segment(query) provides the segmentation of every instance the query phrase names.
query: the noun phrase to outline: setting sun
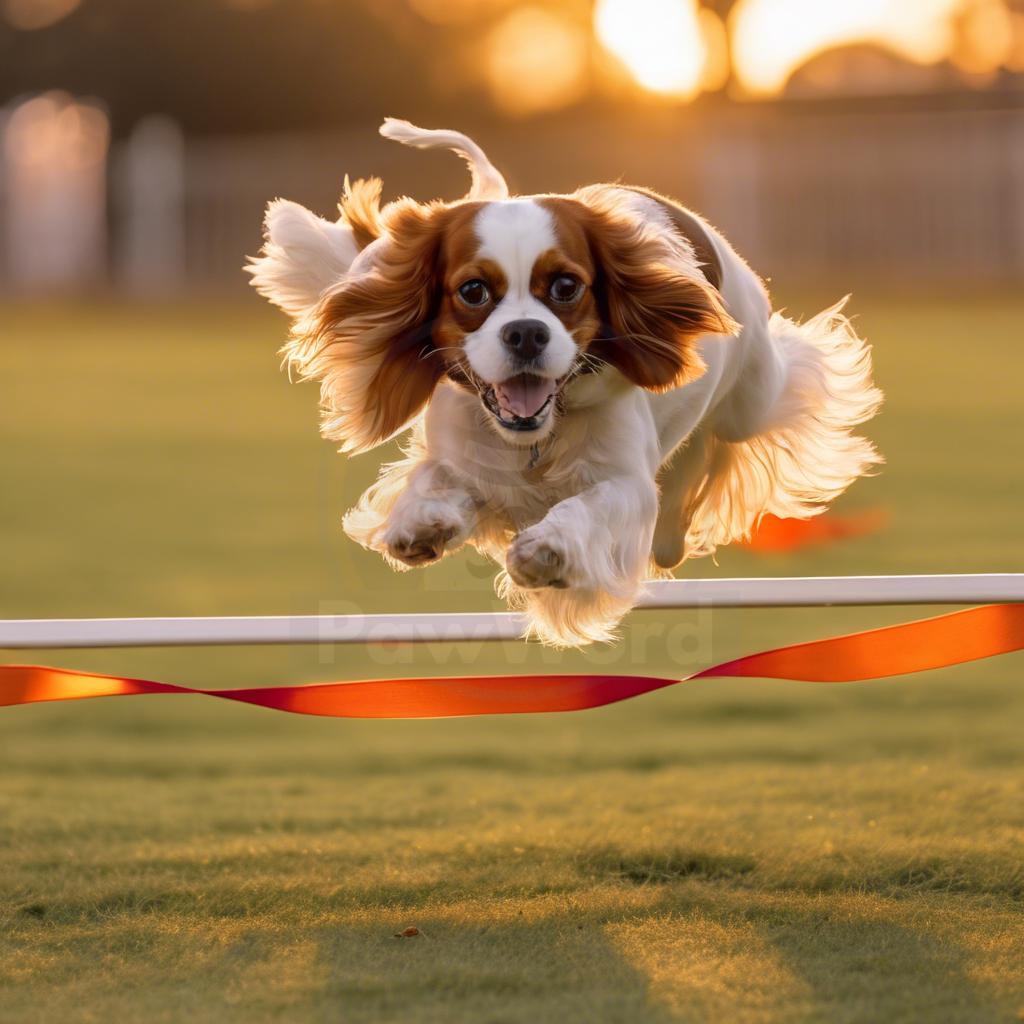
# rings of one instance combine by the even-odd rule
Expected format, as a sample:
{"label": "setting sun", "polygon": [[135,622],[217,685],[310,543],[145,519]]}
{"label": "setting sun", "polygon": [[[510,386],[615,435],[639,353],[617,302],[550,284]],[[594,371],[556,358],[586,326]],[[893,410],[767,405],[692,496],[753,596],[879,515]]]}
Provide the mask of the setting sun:
{"label": "setting sun", "polygon": [[707,15],[721,26],[713,12],[698,10],[697,3],[674,0],[598,0],[594,13],[595,33],[604,47],[621,60],[637,83],[650,91],[683,99],[692,99],[704,87],[709,51],[704,24]]}

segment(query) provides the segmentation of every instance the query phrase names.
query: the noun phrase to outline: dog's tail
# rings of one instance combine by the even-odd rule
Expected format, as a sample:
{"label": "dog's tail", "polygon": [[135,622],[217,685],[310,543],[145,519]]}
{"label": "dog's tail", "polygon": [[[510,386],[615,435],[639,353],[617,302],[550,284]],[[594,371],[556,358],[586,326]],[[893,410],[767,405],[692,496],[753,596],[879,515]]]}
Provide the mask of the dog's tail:
{"label": "dog's tail", "polygon": [[[346,275],[357,257],[381,235],[380,210],[381,182],[377,179],[349,183],[347,177],[338,220],[333,222],[320,218],[296,203],[278,199],[268,206],[264,227],[265,243],[259,256],[251,258],[245,269],[252,277],[251,283],[259,292],[296,319],[303,316]],[[379,132],[385,137],[419,148],[452,148],[467,162],[473,179],[468,199],[507,199],[510,193],[506,182],[481,149],[466,136],[454,131],[421,129],[405,121],[387,117]]]}
{"label": "dog's tail", "polygon": [[446,130],[428,130],[417,127],[406,121],[387,117],[380,129],[381,136],[418,148],[444,148],[452,150],[467,162],[472,176],[472,186],[466,198],[473,200],[502,200],[509,198],[509,190],[504,178],[478,146],[466,136],[458,132]]}
{"label": "dog's tail", "polygon": [[[768,513],[784,518],[808,518],[821,512],[858,477],[866,474],[883,461],[869,441],[853,434],[853,429],[876,414],[883,398],[872,384],[870,349],[857,335],[843,311],[846,298],[800,325],[776,312],[767,324],[770,341],[786,368],[784,384],[762,427],[754,436],[736,441],[724,440],[710,431],[694,442],[702,452],[682,452],[680,466],[687,456],[705,459],[706,471],[695,480],[672,530],[659,523],[663,552],[656,539],[654,556],[658,567],[668,568],[682,557],[695,557],[713,553],[717,546],[748,538],[762,515]],[[672,533],[683,543],[673,550]]]}

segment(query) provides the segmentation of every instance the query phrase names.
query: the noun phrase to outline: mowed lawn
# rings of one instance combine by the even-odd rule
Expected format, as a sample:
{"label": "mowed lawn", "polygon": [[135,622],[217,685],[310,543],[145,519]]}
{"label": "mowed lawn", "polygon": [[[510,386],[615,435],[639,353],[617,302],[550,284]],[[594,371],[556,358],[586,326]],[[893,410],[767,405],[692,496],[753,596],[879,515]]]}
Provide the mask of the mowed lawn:
{"label": "mowed lawn", "polygon": [[[993,1022],[1024,1018],[1024,654],[942,671],[843,686],[727,680],[685,684],[618,705],[581,713],[412,722],[304,719],[196,696],[101,700],[0,709],[0,1018],[2,1022],[449,1022],[453,1024],[745,1022]],[[0,617],[486,610],[495,606],[488,566],[465,553],[427,571],[396,575],[341,534],[339,518],[377,471],[380,452],[347,461],[318,440],[315,387],[291,385],[277,367],[284,320],[253,301],[235,306],[30,305],[0,308]],[[838,510],[883,509],[888,526],[874,535],[780,557],[728,550],[684,569],[709,576],[1024,571],[1024,300],[984,296],[948,301],[862,299],[851,307],[873,347],[886,407],[869,431],[888,461],[881,475],[855,484]],[[34,661],[205,686],[255,685],[405,674],[602,669],[677,677],[745,652],[940,613],[940,608],[635,613],[619,646],[561,655],[523,644],[9,653],[8,661]],[[790,302],[790,312],[813,314],[829,297]]]}

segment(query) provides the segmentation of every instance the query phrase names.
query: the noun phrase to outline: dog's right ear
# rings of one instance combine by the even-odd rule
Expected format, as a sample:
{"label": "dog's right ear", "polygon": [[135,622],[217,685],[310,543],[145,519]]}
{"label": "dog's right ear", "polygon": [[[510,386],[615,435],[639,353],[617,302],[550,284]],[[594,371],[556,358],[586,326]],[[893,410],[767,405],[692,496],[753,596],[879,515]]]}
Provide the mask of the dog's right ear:
{"label": "dog's right ear", "polygon": [[343,278],[362,249],[376,237],[380,181],[373,179],[367,182],[357,181],[350,186],[347,180],[339,220],[333,223],[317,216],[297,203],[279,199],[269,203],[264,224],[265,243],[260,256],[251,259],[245,270],[252,275],[251,284],[264,296],[294,318],[298,319],[306,314],[317,304],[324,293]]}

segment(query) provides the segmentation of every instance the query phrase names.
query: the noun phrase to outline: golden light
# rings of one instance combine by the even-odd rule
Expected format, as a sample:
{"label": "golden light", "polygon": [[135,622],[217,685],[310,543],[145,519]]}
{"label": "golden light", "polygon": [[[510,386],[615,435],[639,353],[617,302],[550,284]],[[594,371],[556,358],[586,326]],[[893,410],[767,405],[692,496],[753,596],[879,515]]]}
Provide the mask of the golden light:
{"label": "golden light", "polygon": [[14,28],[25,31],[45,28],[61,20],[78,7],[82,0],[3,0],[0,8],[6,21]]}
{"label": "golden light", "polygon": [[1009,11],[1002,0],[976,0],[966,5],[959,19],[959,34],[951,59],[956,66],[969,74],[990,75],[1011,58],[1014,46],[1014,22]]}
{"label": "golden light", "polygon": [[1024,13],[1015,11],[1010,14],[1011,41],[1006,60],[1006,66],[1009,70],[1020,73],[1024,71]]}
{"label": "golden light", "polygon": [[525,115],[564,108],[582,97],[588,86],[588,41],[586,35],[577,25],[563,17],[541,7],[525,6],[510,12],[486,37],[484,48],[484,72],[493,97],[500,107],[515,115]]}
{"label": "golden light", "polygon": [[963,0],[786,0],[739,0],[729,17],[735,75],[742,87],[754,96],[779,94],[794,71],[815,55],[828,49],[855,44],[877,44],[908,60],[923,64],[937,63],[953,51],[955,18],[970,3]]}
{"label": "golden light", "polygon": [[706,53],[702,79],[702,88],[706,91],[714,91],[724,88],[729,79],[731,71],[730,46],[726,27],[720,16],[708,8],[701,7],[698,13],[700,28],[704,40]]}
{"label": "golden light", "polygon": [[693,99],[704,86],[709,50],[706,34],[715,30],[707,16],[722,24],[710,10],[702,19],[695,0],[598,0],[593,15],[595,33],[603,46],[623,63],[637,83],[650,91],[684,100]]}

